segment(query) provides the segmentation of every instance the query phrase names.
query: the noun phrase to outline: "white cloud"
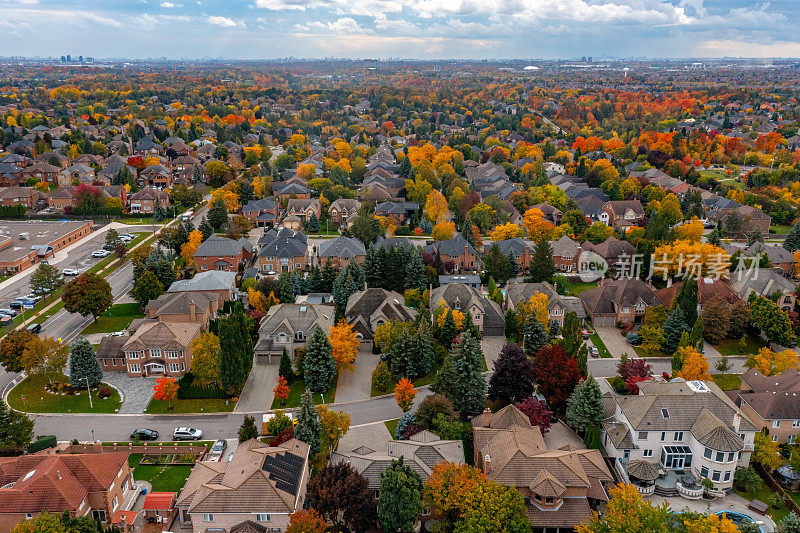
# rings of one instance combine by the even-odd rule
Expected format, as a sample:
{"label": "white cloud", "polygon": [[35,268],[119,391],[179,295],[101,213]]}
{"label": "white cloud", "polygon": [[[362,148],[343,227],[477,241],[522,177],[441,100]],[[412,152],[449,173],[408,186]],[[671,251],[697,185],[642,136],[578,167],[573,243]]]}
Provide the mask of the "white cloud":
{"label": "white cloud", "polygon": [[76,16],[79,18],[94,24],[120,29],[123,28],[123,24],[111,17],[103,16],[93,13],[82,11],[78,11],[80,12],[76,12]]}
{"label": "white cloud", "polygon": [[160,6],[163,8],[173,8],[177,6],[178,8],[180,5],[181,4],[176,4],[172,2],[166,1],[162,2],[161,2]]}
{"label": "white cloud", "polygon": [[348,17],[344,17],[328,23],[327,26],[330,30],[340,33],[362,33],[363,29],[359,25],[353,18]]}
{"label": "white cloud", "polygon": [[289,10],[304,11],[310,8],[317,7],[323,3],[316,0],[255,0],[255,6],[257,7],[272,10]]}
{"label": "white cloud", "polygon": [[236,27],[236,22],[229,18],[221,16],[209,16],[207,21],[211,24],[218,25],[224,27]]}

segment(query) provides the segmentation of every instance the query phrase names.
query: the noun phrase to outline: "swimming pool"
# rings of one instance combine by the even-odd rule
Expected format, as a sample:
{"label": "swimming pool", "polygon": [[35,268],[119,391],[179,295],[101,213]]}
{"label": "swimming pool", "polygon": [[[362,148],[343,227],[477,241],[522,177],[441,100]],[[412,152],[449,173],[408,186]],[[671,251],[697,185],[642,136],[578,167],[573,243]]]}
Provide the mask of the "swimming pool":
{"label": "swimming pool", "polygon": [[[725,516],[734,523],[737,527],[743,523],[751,523],[755,522],[750,516],[740,513],[729,511],[722,511],[715,513],[720,516]],[[759,526],[758,530],[763,533],[763,529]]]}

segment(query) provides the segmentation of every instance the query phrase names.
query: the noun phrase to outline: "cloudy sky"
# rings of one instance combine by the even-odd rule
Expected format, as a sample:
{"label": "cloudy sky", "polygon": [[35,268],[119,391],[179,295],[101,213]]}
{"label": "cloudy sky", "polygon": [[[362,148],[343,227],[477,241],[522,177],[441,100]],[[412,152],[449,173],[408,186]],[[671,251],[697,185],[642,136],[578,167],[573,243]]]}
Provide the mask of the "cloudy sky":
{"label": "cloudy sky", "polygon": [[749,0],[0,0],[0,55],[55,56],[66,54],[100,57],[152,57],[191,58],[216,57],[251,59],[290,57],[417,58],[571,58],[579,56],[610,57],[646,56],[651,57],[800,57],[800,0],[753,1]]}

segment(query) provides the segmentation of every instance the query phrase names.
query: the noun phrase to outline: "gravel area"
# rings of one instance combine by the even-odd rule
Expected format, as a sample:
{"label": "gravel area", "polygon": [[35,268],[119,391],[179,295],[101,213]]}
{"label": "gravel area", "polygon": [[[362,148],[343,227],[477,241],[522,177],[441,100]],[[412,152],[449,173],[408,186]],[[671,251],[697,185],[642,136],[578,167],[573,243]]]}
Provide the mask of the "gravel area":
{"label": "gravel area", "polygon": [[131,377],[122,372],[109,372],[104,374],[103,381],[117,388],[123,394],[123,401],[118,414],[139,414],[143,413],[153,396],[154,392],[155,379],[138,377]]}

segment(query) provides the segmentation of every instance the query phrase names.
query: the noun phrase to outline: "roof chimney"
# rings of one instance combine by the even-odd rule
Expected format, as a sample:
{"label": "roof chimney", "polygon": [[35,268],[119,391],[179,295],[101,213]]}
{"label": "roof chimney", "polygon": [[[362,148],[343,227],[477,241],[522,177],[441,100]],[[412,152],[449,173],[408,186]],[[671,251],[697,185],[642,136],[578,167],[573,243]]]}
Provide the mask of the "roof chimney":
{"label": "roof chimney", "polygon": [[189,301],[189,306],[190,320],[192,323],[196,322],[196,305],[194,300],[193,299]]}
{"label": "roof chimney", "polygon": [[483,416],[483,427],[490,427],[491,421],[491,417],[492,413],[490,409],[488,407],[484,409]]}

